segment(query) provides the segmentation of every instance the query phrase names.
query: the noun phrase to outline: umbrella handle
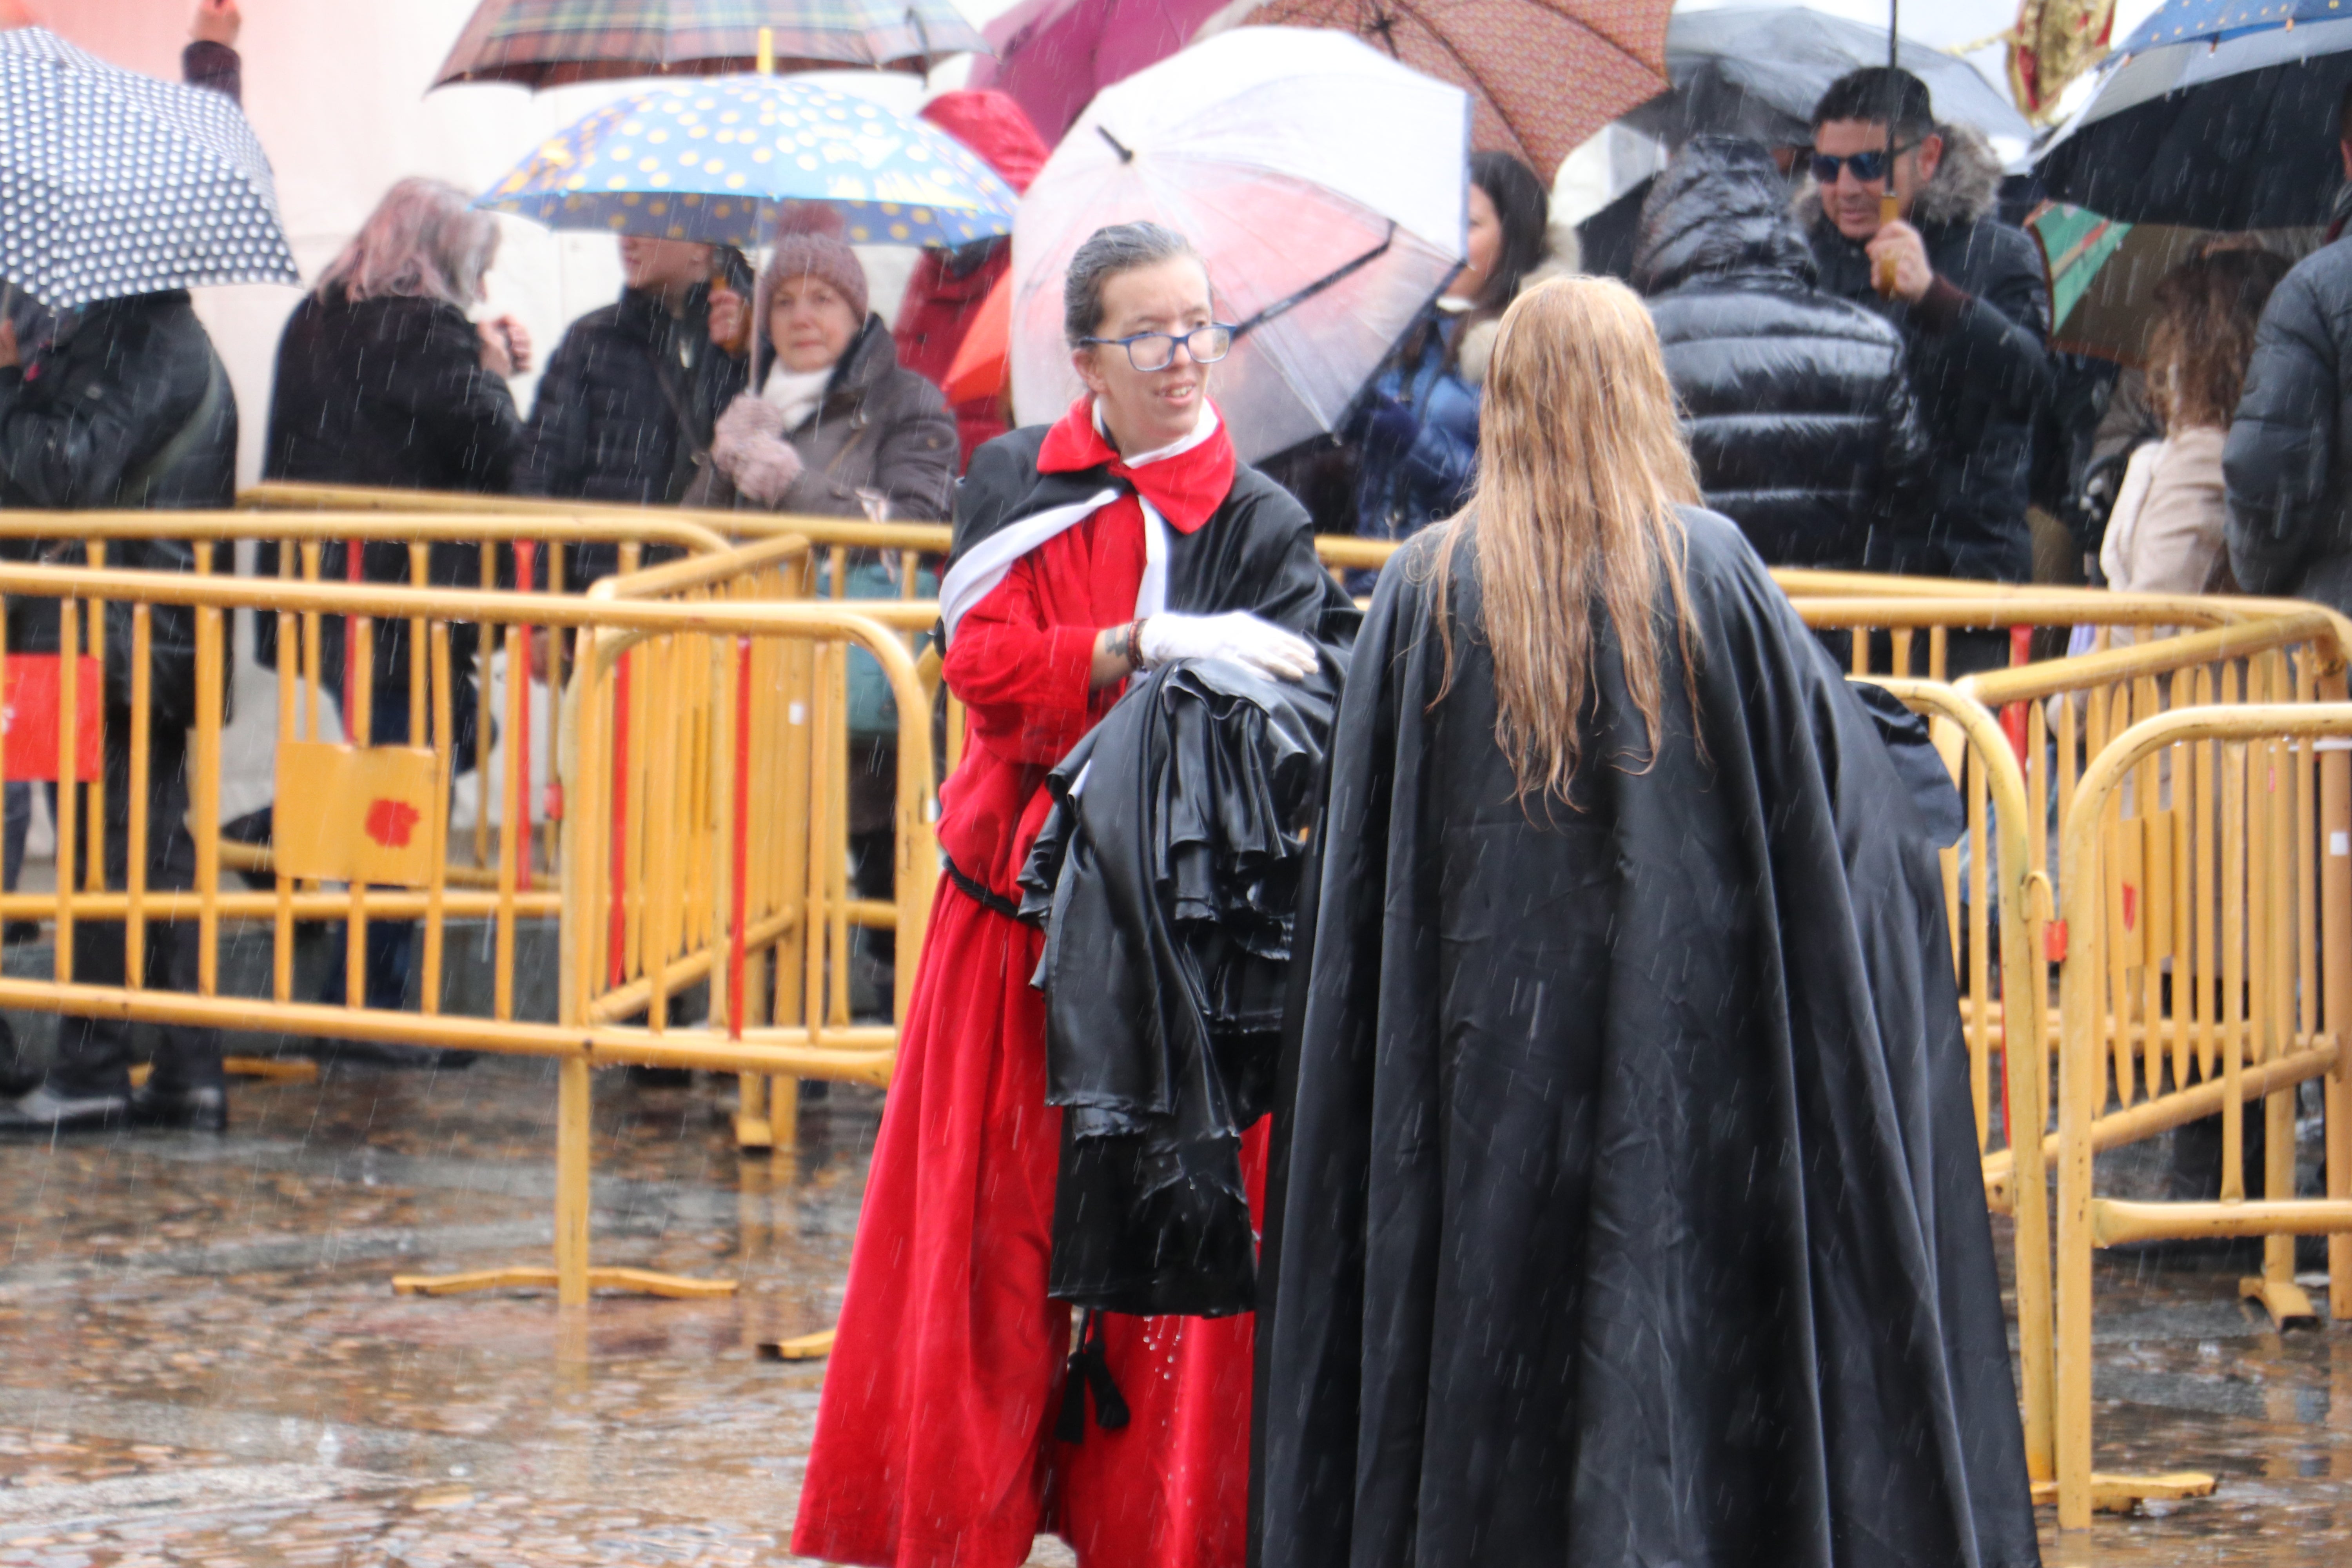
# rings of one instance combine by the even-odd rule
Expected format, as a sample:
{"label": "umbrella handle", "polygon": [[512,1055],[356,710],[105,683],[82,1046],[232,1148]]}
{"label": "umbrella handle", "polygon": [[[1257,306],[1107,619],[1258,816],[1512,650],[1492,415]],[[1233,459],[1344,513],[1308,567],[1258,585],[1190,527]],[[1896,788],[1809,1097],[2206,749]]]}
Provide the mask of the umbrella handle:
{"label": "umbrella handle", "polygon": [[[1883,298],[1893,299],[1896,289],[1898,262],[1895,255],[1889,254],[1878,258],[1874,263],[1873,282],[1875,291]],[[1891,187],[1880,197],[1880,216],[1882,226],[1897,221],[1900,216],[1898,200]],[[1893,172],[1888,170],[1888,184],[1893,184]]]}

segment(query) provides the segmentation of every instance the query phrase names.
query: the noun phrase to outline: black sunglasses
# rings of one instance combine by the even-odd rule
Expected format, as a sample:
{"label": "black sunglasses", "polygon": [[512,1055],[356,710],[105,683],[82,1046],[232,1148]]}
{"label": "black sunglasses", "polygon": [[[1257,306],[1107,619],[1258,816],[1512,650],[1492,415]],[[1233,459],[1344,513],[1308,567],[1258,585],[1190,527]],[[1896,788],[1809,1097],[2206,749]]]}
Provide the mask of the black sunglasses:
{"label": "black sunglasses", "polygon": [[[1815,152],[1810,158],[1810,170],[1817,184],[1826,186],[1837,184],[1842,167],[1850,166],[1858,183],[1871,183],[1885,179],[1890,154],[1884,149],[1873,149],[1841,157]],[[1916,142],[1895,148],[1894,156],[1898,156],[1920,145]]]}

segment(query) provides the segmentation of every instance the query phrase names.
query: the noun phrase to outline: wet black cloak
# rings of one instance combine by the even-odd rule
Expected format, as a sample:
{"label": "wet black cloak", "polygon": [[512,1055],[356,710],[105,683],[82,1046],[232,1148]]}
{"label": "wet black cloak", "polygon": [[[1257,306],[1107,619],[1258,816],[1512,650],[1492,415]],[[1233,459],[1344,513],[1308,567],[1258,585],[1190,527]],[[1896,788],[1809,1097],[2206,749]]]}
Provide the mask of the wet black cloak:
{"label": "wet black cloak", "polygon": [[[1264,1568],[1414,1568],[2017,1565],[2039,1562],[1932,842],[1870,718],[1728,521],[1688,512],[1700,755],[1678,659],[1666,668],[1667,735],[1653,766],[1610,639],[1573,804],[1523,813],[1495,733],[1491,660],[1475,633],[1458,636],[1455,688],[1433,710],[1443,663],[1430,604],[1433,531],[1402,550],[1381,579],[1337,725],[1319,868],[1297,940],[1308,963],[1286,1050],[1259,1315],[1253,1552]],[[1454,580],[1460,625],[1475,626],[1477,588],[1466,545]]]}

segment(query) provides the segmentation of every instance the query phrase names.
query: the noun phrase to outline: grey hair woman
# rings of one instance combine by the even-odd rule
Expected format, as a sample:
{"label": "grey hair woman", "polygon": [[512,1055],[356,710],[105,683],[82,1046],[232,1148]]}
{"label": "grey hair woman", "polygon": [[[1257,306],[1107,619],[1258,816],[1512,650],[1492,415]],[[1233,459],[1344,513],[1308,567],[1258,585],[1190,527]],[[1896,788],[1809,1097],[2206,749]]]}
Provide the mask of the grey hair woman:
{"label": "grey hair woman", "polygon": [[[263,468],[268,479],[404,489],[503,492],[509,490],[524,433],[506,378],[529,367],[529,339],[512,321],[471,321],[499,240],[496,219],[470,209],[462,192],[436,181],[410,178],[395,184],[287,321],[278,356]],[[430,695],[412,680],[406,621],[375,623],[371,731],[360,742],[407,743],[412,709],[431,713]],[[371,923],[366,1005],[396,1010],[403,1005],[415,931],[413,921]],[[478,708],[471,626],[451,630],[453,744],[457,757],[471,758]],[[410,581],[409,552],[404,544],[380,542],[364,547],[362,577],[376,584]],[[469,546],[444,542],[427,557],[432,581],[478,584],[478,557]],[[345,637],[331,617],[320,673],[325,691],[342,691]],[[277,663],[276,616],[257,620],[257,658],[267,667]],[[322,568],[331,579],[345,576],[344,547],[331,544]],[[342,1004],[344,964],[335,963],[321,1001]],[[276,573],[276,546],[264,544],[259,571]],[[420,1060],[436,1053],[394,1047]]]}
{"label": "grey hair woman", "polygon": [[446,182],[413,176],[394,184],[339,257],[323,271],[314,290],[322,299],[334,289],[352,302],[385,297],[433,299],[467,311],[483,300],[486,279],[498,251],[499,233],[496,218],[474,208],[465,193]]}

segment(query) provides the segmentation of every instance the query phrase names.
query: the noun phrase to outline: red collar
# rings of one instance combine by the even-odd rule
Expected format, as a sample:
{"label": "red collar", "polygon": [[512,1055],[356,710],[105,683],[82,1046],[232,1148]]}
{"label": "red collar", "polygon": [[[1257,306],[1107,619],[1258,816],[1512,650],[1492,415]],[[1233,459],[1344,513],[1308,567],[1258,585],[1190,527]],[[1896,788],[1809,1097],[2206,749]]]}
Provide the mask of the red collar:
{"label": "red collar", "polygon": [[1048,432],[1036,461],[1040,473],[1066,473],[1106,468],[1112,478],[1131,485],[1177,531],[1190,535],[1202,526],[1230,495],[1237,460],[1223,423],[1205,441],[1179,455],[1132,468],[1125,465],[1095,425],[1091,400],[1082,395]]}

